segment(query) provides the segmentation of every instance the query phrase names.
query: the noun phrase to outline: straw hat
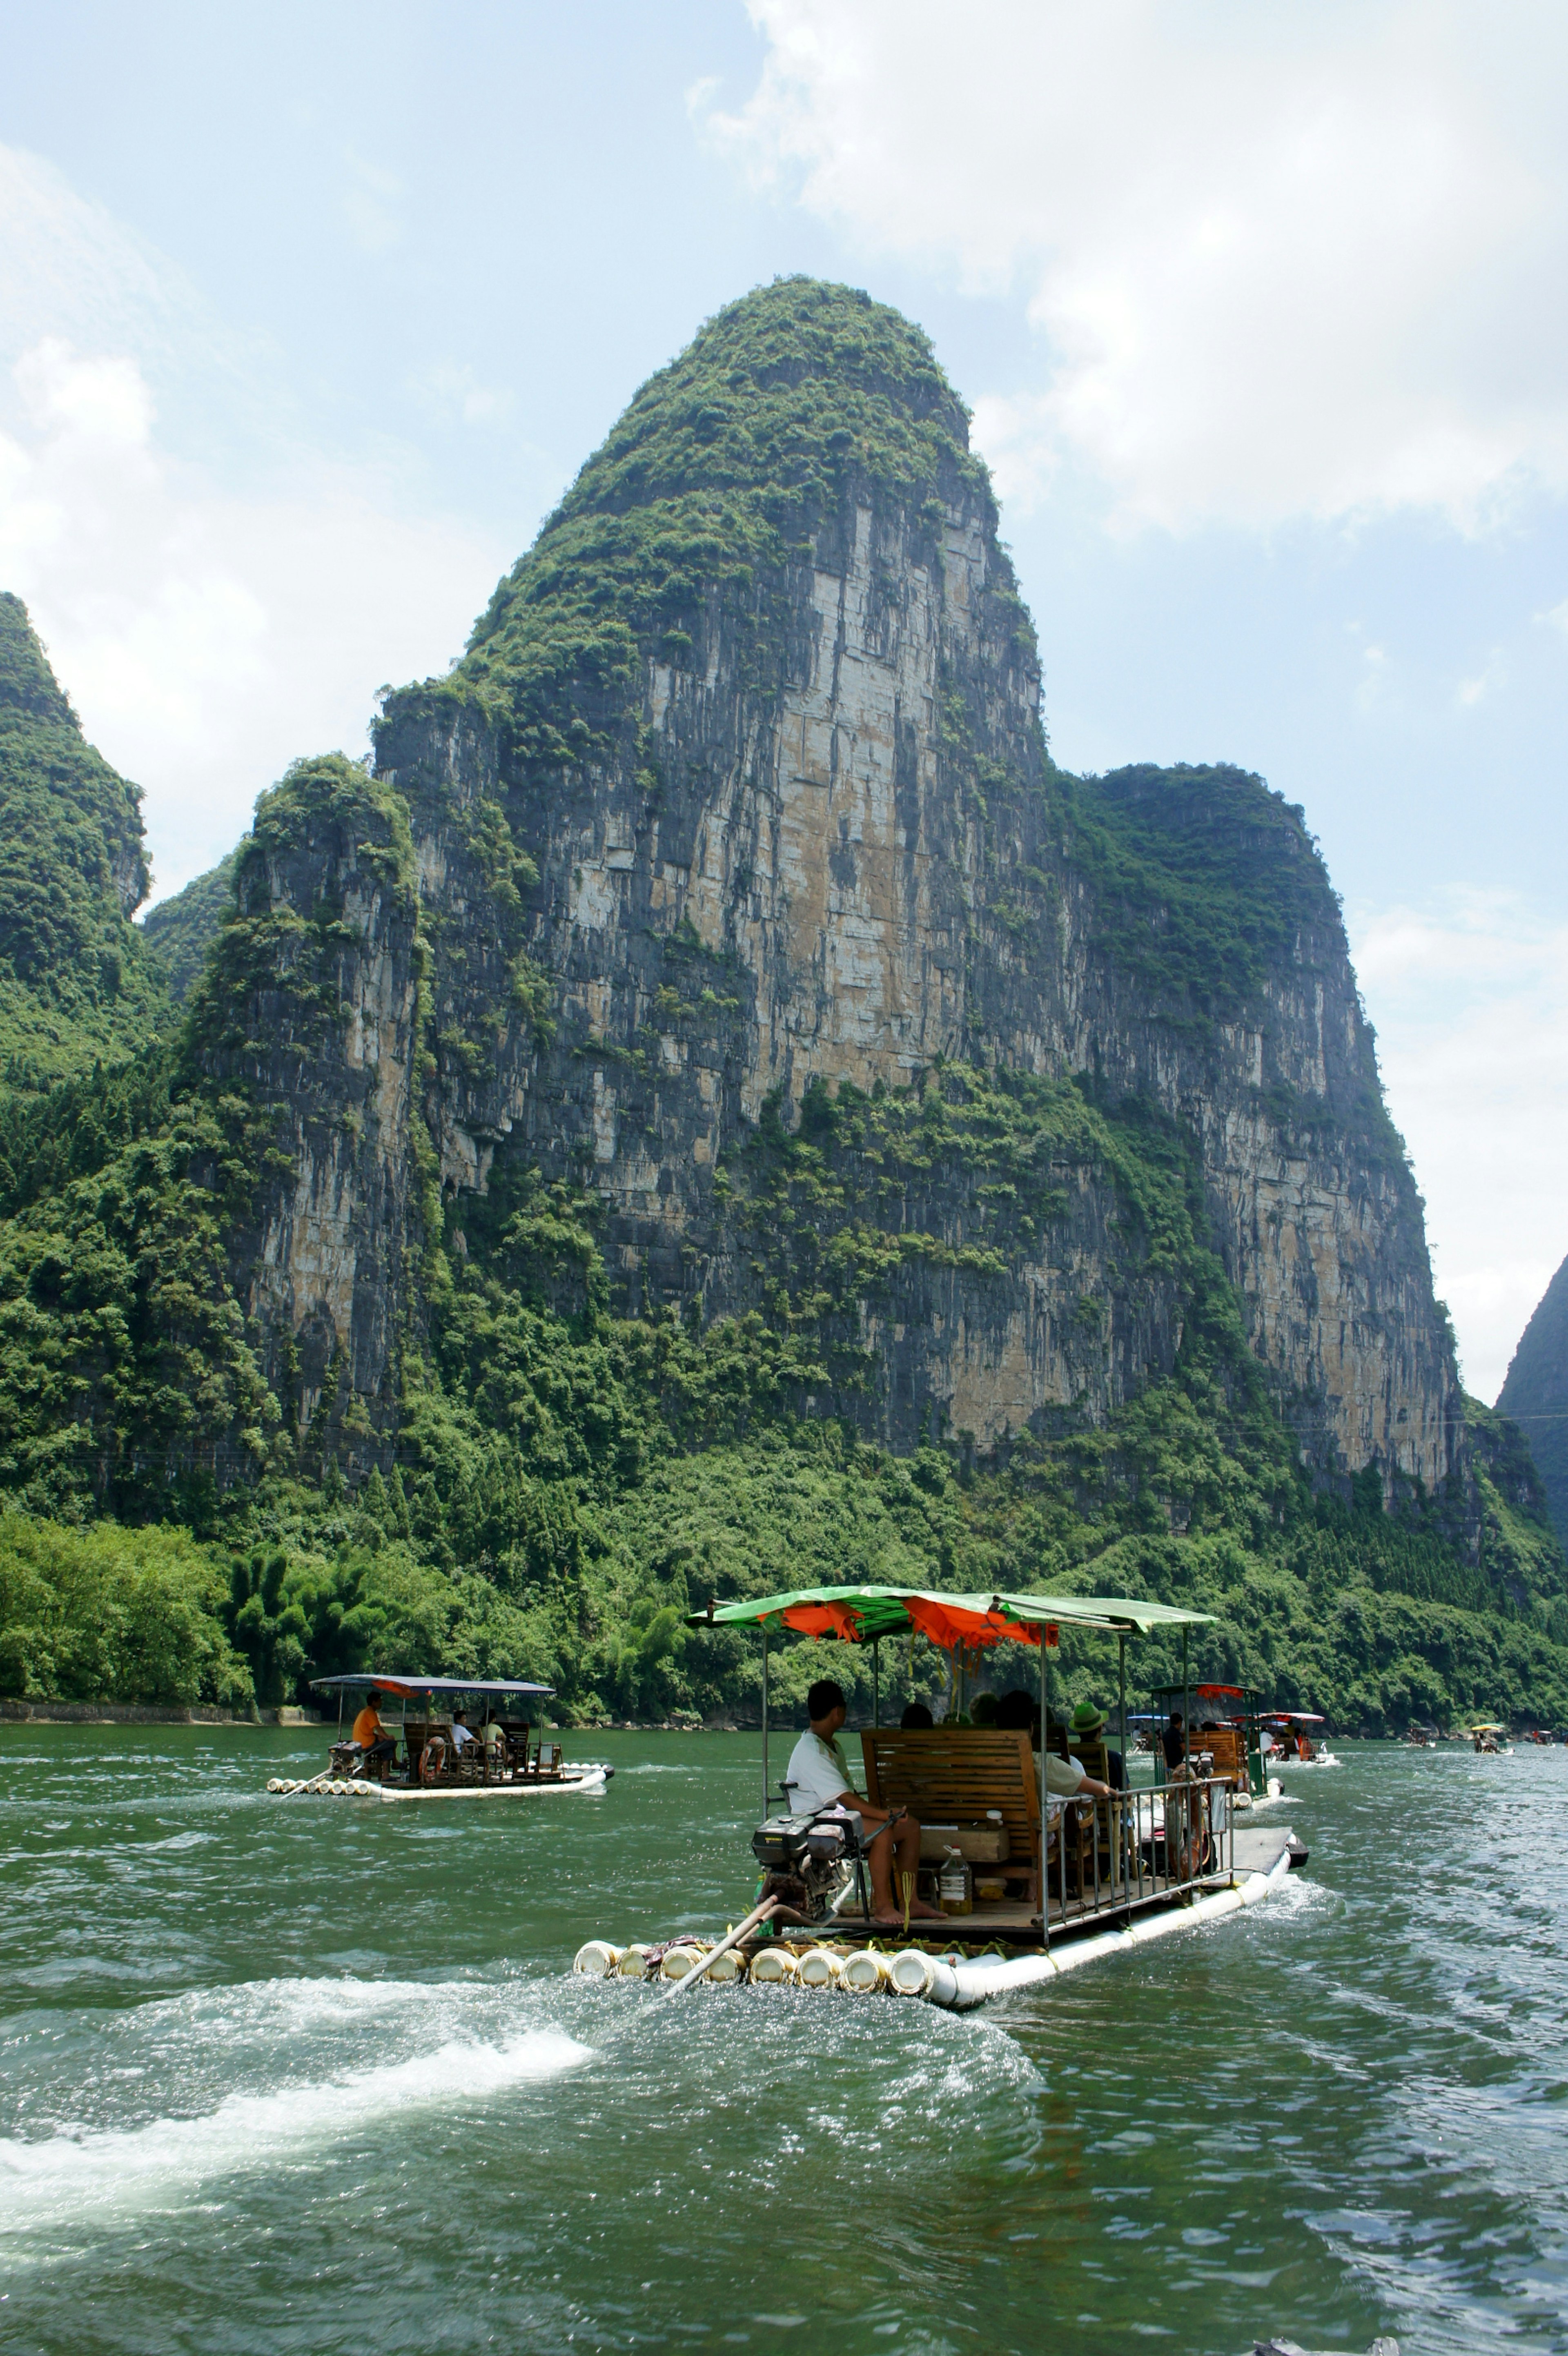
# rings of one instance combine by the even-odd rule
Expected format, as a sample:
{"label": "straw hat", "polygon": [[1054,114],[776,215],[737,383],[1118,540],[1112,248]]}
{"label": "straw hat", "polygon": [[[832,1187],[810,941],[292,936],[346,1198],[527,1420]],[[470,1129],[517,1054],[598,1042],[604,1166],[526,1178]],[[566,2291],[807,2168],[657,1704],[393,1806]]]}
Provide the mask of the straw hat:
{"label": "straw hat", "polygon": [[1075,1707],[1070,1722],[1072,1733],[1087,1737],[1098,1734],[1104,1729],[1106,1722],[1105,1714],[1088,1702],[1082,1702]]}

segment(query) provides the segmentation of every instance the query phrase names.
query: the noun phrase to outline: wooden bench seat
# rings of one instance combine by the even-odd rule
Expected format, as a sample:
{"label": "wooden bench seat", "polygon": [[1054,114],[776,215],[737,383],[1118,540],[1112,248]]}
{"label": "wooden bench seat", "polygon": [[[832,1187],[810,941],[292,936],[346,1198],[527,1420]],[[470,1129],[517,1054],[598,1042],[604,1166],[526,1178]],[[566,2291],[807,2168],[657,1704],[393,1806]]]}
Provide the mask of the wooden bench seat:
{"label": "wooden bench seat", "polygon": [[1008,1860],[993,1870],[1015,1880],[1028,1879],[1031,1904],[1038,1904],[1039,1767],[1026,1733],[956,1728],[930,1730],[875,1730],[862,1732],[868,1799],[883,1808],[907,1807],[921,1824],[983,1825],[990,1810],[1001,1813],[1007,1835]]}
{"label": "wooden bench seat", "polygon": [[1195,1761],[1206,1751],[1212,1756],[1214,1776],[1227,1780],[1232,1787],[1244,1792],[1250,1788],[1248,1761],[1239,1730],[1235,1727],[1226,1726],[1219,1728],[1193,1729],[1188,1739],[1188,1755]]}

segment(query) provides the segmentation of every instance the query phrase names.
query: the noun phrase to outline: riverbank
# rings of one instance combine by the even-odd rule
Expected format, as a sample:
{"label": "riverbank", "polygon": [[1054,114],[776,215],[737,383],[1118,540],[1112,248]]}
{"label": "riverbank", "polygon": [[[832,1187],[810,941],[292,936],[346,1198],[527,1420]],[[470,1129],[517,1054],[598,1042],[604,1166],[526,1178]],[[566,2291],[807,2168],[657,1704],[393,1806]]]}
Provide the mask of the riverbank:
{"label": "riverbank", "polygon": [[[262,1726],[316,1727],[332,1722],[323,1714],[291,1706],[261,1708],[240,1714],[211,1705],[149,1705],[0,1697],[0,1722],[49,1722],[79,1725],[153,1724],[251,1727]],[[638,1723],[603,1719],[586,1719],[575,1726],[546,1718],[540,1722],[544,1731],[594,1731],[700,1733],[714,1732],[728,1734],[754,1731],[731,1720],[693,1721],[664,1719]]]}
{"label": "riverbank", "polygon": [[237,1713],[209,1705],[155,1705],[0,1697],[0,1721],[54,1723],[88,1726],[158,1724],[250,1728],[261,1726],[315,1727],[326,1722],[319,1715],[291,1707],[263,1708],[248,1713]]}

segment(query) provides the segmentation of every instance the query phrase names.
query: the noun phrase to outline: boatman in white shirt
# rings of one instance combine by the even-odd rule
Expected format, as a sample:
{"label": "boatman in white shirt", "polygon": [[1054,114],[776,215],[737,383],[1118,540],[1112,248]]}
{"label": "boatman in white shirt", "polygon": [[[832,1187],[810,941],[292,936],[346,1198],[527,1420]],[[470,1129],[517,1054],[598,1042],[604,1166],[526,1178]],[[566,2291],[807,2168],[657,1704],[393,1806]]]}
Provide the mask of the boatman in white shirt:
{"label": "boatman in white shirt", "polygon": [[[810,1726],[793,1749],[785,1779],[793,1813],[811,1815],[840,1805],[854,1816],[861,1839],[870,1837],[866,1853],[871,1869],[873,1917],[880,1925],[890,1928],[902,1923],[903,1912],[894,1897],[892,1872],[895,1858],[900,1876],[916,1877],[919,1864],[920,1826],[907,1814],[888,1831],[889,1810],[874,1805],[855,1793],[838,1738],[847,1715],[846,1697],[837,1682],[822,1678],[810,1687],[807,1700]],[[910,1906],[911,1917],[945,1920],[940,1910],[915,1898]]]}

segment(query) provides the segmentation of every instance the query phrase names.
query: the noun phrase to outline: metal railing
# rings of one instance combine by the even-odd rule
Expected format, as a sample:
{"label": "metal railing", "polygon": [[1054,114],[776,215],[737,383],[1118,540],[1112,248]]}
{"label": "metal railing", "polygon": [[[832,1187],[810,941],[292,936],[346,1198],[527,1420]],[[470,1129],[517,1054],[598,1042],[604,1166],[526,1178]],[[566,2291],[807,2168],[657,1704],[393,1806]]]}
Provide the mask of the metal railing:
{"label": "metal railing", "polygon": [[1066,1800],[1050,1823],[1046,1845],[1047,1933],[1093,1916],[1113,1916],[1147,1903],[1230,1880],[1234,1865],[1234,1819],[1230,1780],[1180,1773],[1160,1785],[1114,1793],[1107,1800]]}

